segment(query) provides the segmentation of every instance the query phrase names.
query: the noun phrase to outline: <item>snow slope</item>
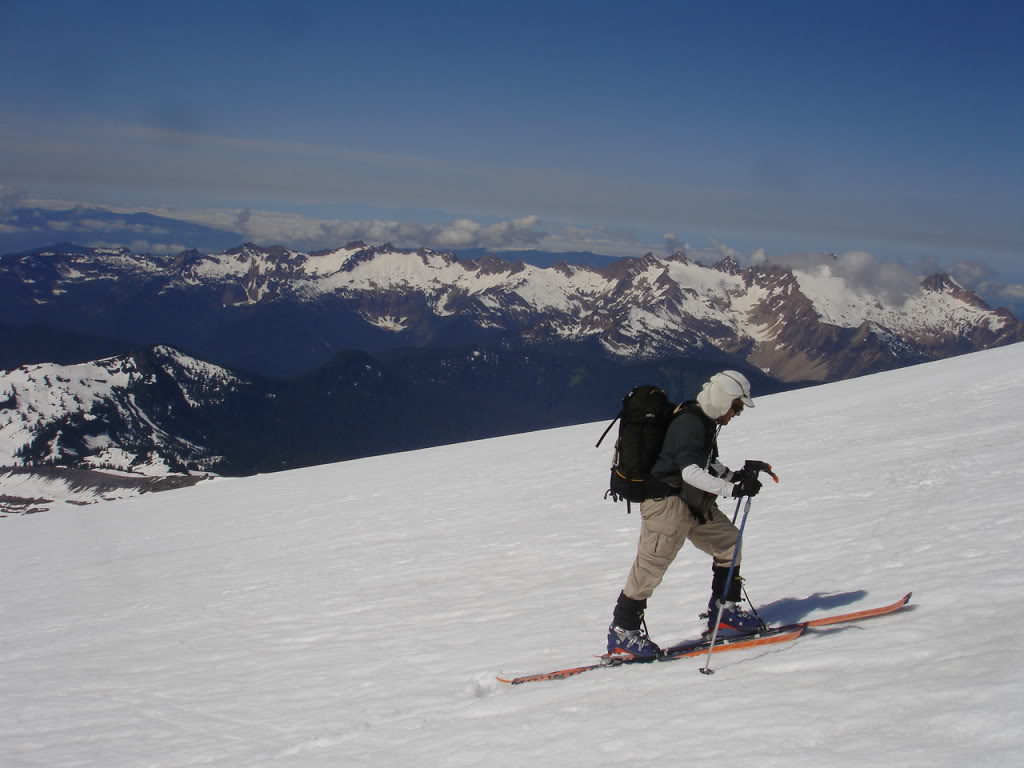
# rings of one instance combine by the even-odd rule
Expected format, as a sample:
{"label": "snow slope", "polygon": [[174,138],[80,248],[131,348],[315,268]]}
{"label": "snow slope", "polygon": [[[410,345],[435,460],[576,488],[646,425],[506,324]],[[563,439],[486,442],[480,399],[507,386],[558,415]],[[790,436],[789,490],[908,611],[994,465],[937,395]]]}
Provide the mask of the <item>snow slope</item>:
{"label": "snow slope", "polygon": [[[557,766],[713,764],[776,766],[1010,766],[1024,754],[1023,570],[1020,566],[1024,344],[939,362],[763,398],[722,432],[723,459],[730,464],[754,457],[772,462],[783,479],[756,498],[747,527],[745,571],[752,596],[772,621],[789,621],[888,602],[913,589],[915,609],[900,615],[814,633],[788,645],[717,655],[713,677],[698,674],[699,660],[597,671],[571,680],[507,687],[493,678],[585,662],[602,648],[610,612],[633,555],[638,519],[602,498],[610,449],[593,449],[601,423],[242,479],[219,479],[184,490],[0,521],[0,762],[7,768],[73,766]],[[687,546],[648,608],[653,637],[669,642],[697,633],[711,575],[707,557]]]}

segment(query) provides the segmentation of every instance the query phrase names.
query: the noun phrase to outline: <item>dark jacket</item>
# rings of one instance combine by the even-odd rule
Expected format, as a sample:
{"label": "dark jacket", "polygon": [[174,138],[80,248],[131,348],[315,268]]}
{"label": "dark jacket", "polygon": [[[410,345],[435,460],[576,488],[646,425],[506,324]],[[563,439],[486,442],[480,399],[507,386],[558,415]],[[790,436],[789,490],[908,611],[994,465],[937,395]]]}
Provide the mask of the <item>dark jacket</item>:
{"label": "dark jacket", "polygon": [[708,503],[714,501],[714,496],[683,481],[680,473],[684,467],[694,464],[707,471],[718,458],[716,423],[705,415],[696,401],[688,401],[682,405],[682,412],[676,415],[670,423],[660,454],[651,471],[653,477],[677,490],[683,500],[698,516]]}

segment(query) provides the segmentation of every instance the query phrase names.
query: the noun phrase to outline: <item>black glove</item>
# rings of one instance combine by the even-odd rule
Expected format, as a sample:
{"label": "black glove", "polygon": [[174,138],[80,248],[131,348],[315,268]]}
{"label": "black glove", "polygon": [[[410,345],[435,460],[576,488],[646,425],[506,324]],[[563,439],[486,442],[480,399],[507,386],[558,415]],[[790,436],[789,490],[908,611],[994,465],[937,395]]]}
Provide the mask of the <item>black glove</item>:
{"label": "black glove", "polygon": [[740,483],[750,478],[757,479],[757,472],[751,470],[744,466],[744,468],[732,472],[731,478],[731,482],[736,483]]}
{"label": "black glove", "polygon": [[756,476],[745,475],[745,470],[742,470],[733,477],[734,487],[732,493],[732,498],[751,497],[755,497],[762,487]]}

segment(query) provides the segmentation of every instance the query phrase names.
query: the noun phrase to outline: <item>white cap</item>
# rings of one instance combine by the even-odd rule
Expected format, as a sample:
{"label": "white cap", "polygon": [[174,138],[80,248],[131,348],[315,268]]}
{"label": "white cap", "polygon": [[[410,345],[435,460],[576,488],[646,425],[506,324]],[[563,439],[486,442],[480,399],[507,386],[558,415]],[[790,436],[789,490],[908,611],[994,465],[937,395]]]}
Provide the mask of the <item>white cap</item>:
{"label": "white cap", "polygon": [[751,395],[750,382],[743,374],[733,370],[727,370],[713,375],[703,387],[696,399],[706,415],[712,419],[716,419],[724,415],[732,406],[734,400],[740,399],[746,407],[755,407]]}
{"label": "white cap", "polygon": [[751,386],[749,381],[742,373],[732,370],[726,370],[712,376],[710,381],[727,393],[734,399],[740,398],[746,407],[754,407],[754,403],[751,396]]}

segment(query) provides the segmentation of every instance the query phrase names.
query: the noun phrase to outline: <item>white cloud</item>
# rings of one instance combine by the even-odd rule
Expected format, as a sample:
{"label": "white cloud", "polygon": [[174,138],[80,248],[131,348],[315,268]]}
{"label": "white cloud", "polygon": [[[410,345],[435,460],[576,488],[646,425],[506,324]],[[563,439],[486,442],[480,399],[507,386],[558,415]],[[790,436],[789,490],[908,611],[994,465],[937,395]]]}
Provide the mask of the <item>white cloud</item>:
{"label": "white cloud", "polygon": [[235,219],[234,225],[234,229],[242,233],[247,233],[249,223],[252,217],[252,211],[248,207],[239,212]]}
{"label": "white cloud", "polygon": [[188,249],[186,245],[178,243],[167,243],[153,242],[137,238],[129,243],[102,241],[92,241],[86,244],[90,247],[99,248],[127,248],[134,253],[144,253],[174,255]]}
{"label": "white cloud", "polygon": [[500,222],[483,228],[481,232],[481,244],[490,247],[521,247],[527,245],[538,245],[546,235],[539,228],[539,217],[531,215],[512,220]]}
{"label": "white cloud", "polygon": [[921,276],[914,273],[901,264],[883,261],[867,251],[856,250],[839,254],[831,253],[800,252],[787,254],[773,261],[798,270],[814,273],[826,270],[833,276],[842,279],[851,291],[878,296],[888,303],[898,305],[920,289]]}
{"label": "white cloud", "polygon": [[536,247],[552,252],[587,251],[610,256],[640,256],[650,252],[654,252],[664,249],[656,241],[642,241],[632,230],[601,225],[588,227],[560,224],[549,224],[541,240]]}
{"label": "white cloud", "polygon": [[967,287],[976,286],[990,281],[994,275],[993,271],[985,264],[981,262],[969,260],[962,260],[955,263],[949,271],[954,278],[963,285]]}
{"label": "white cloud", "polygon": [[4,218],[11,215],[15,209],[23,203],[25,196],[23,192],[8,185],[4,184],[0,184],[0,218]]}
{"label": "white cloud", "polygon": [[286,244],[291,247],[313,249],[334,247],[340,244],[360,240],[370,243],[389,243],[401,247],[427,247],[439,249],[482,247],[497,249],[511,249],[541,246],[546,236],[536,215],[488,224],[484,224],[469,218],[459,218],[447,223],[404,222],[384,219],[324,219],[299,215],[247,210],[184,211],[152,209],[151,213],[166,216],[225,230],[238,232],[246,238],[262,243]]}

